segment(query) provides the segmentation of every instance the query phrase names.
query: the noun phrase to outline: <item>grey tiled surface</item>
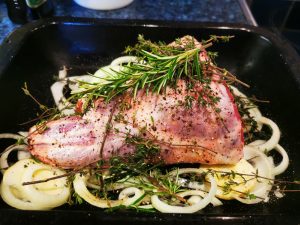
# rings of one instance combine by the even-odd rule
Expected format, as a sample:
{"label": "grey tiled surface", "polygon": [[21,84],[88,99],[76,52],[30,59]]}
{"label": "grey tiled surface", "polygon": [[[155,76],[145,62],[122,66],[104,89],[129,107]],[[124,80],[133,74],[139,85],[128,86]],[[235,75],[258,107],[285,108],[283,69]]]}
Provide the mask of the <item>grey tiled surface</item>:
{"label": "grey tiled surface", "polygon": [[[86,9],[81,7],[71,0],[53,0],[55,7],[55,12],[54,16],[89,17],[93,18],[132,19],[144,20],[144,19],[172,21],[185,21],[208,22],[248,23],[244,16],[237,0],[136,0],[130,5],[124,8],[110,11],[101,11]],[[0,44],[5,37],[20,25],[13,24],[8,17],[4,0],[0,0]]]}

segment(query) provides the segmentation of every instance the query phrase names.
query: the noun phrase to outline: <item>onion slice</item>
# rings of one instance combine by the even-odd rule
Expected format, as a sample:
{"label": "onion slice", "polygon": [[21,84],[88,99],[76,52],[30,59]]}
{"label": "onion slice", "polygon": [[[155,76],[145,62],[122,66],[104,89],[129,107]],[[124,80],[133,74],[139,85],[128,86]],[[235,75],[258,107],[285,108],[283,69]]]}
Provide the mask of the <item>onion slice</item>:
{"label": "onion slice", "polygon": [[[66,178],[60,178],[65,180],[65,181],[61,181],[55,180],[51,181],[51,185],[47,182],[40,184],[35,184],[24,186],[23,183],[25,181],[33,181],[36,174],[39,170],[49,170],[53,171],[54,168],[44,164],[38,163],[31,159],[25,159],[19,161],[5,171],[1,185],[1,191],[3,200],[9,205],[18,209],[27,210],[45,210],[53,208],[61,205],[67,202],[70,194],[69,188],[66,186],[66,182]],[[62,174],[65,172],[55,169],[56,173]]]}
{"label": "onion slice", "polygon": [[27,150],[27,146],[25,145],[12,145],[8,147],[3,151],[3,152],[0,159],[0,168],[2,173],[4,173],[5,169],[9,167],[8,161],[8,157],[10,154],[12,152],[17,150],[18,152],[18,158],[19,156],[19,152],[27,152],[28,154],[21,156],[24,157],[31,158],[31,156],[28,152]]}
{"label": "onion slice", "polygon": [[113,66],[120,66],[125,63],[133,62],[137,62],[137,57],[133,56],[122,56],[120,57],[119,57],[113,60],[110,65]]}
{"label": "onion slice", "polygon": [[[161,212],[166,213],[193,213],[198,211],[202,209],[208,205],[212,200],[216,193],[217,187],[217,185],[215,180],[211,175],[207,175],[209,181],[210,181],[211,185],[210,189],[208,193],[204,198],[200,200],[198,197],[194,197],[189,199],[188,202],[191,206],[176,206],[170,205],[164,202],[159,199],[158,195],[155,195],[151,196],[151,201],[154,208]],[[179,194],[184,197],[187,196],[200,196],[199,192],[197,191],[190,191],[186,192],[183,192]]]}
{"label": "onion slice", "polygon": [[244,158],[247,160],[251,160],[255,169],[257,170],[257,175],[262,177],[264,178],[261,178],[257,177],[258,181],[255,187],[253,188],[251,192],[251,193],[256,197],[252,199],[248,198],[244,198],[240,196],[235,196],[235,200],[236,199],[241,202],[247,204],[255,204],[268,199],[268,194],[272,187],[272,180],[274,176],[272,172],[273,168],[268,159],[266,155],[259,150],[252,146],[248,145],[244,147]]}
{"label": "onion slice", "polygon": [[[144,191],[139,189],[135,187],[130,187],[122,190],[119,195],[119,200],[123,200],[123,205],[128,206],[134,203],[140,199],[144,195]],[[131,197],[129,196],[134,195]]]}
{"label": "onion slice", "polygon": [[87,175],[80,174],[76,174],[73,182],[73,186],[76,193],[87,202],[90,204],[100,208],[106,208],[118,206],[122,204],[123,204],[123,200],[113,200],[103,199],[99,198],[91,193],[87,188],[87,184],[86,184],[88,177]]}
{"label": "onion slice", "polygon": [[[67,180],[66,176],[61,178],[45,182],[38,184],[26,185],[22,187],[22,191],[24,196],[31,201],[38,204],[51,208],[57,207],[66,203],[70,195],[70,190],[67,184]],[[38,177],[37,180],[46,179],[56,176],[60,176],[65,174],[65,172],[59,169],[51,167],[51,166],[39,163],[31,163],[25,170],[22,177],[22,183],[29,181],[36,181],[35,177]]]}
{"label": "onion slice", "polygon": [[254,146],[259,150],[264,151],[269,151],[273,149],[278,143],[280,139],[280,131],[276,123],[275,123],[271,120],[265,117],[261,117],[258,121],[259,123],[267,125],[272,129],[272,134],[271,138],[264,143],[259,145]]}

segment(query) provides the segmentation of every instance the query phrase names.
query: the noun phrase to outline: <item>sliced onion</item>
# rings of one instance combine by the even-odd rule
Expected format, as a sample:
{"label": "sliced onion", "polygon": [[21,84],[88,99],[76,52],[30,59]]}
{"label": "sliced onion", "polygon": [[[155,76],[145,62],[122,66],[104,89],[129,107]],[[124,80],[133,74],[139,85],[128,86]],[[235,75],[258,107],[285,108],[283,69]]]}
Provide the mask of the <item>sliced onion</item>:
{"label": "sliced onion", "polygon": [[[139,198],[141,198],[144,194],[144,191],[134,187],[130,187],[122,190],[119,195],[119,200],[123,200],[123,205],[128,206],[134,203],[138,200],[138,199],[143,200]],[[129,196],[134,195],[131,197]]]}
{"label": "sliced onion", "polygon": [[181,174],[190,173],[196,173],[200,174],[205,172],[201,169],[197,168],[179,168],[181,169],[176,169],[170,172],[169,175],[172,176],[176,176]]}
{"label": "sliced onion", "polygon": [[0,135],[0,139],[14,139],[18,140],[24,138],[23,136],[15,134],[9,133],[1,133]]}
{"label": "sliced onion", "polygon": [[20,131],[17,133],[23,137],[23,141],[26,145],[27,143],[28,145],[27,138],[29,134],[29,132],[25,131]]}
{"label": "sliced onion", "polygon": [[141,205],[136,208],[147,209],[153,209],[154,208],[152,204],[148,204],[150,205]]}
{"label": "sliced onion", "polygon": [[[89,87],[89,84],[98,84],[96,85],[107,84],[111,82],[102,78],[113,77],[114,77],[115,73],[115,71],[120,71],[121,66],[114,66],[108,65],[110,66],[105,66],[99,69],[92,75],[73,76],[68,78],[69,82],[69,87],[72,91],[71,90],[71,94],[74,94],[79,93],[85,90],[84,88],[81,88],[79,84],[81,83],[85,83],[86,87]],[[92,88],[95,86],[91,86]]]}
{"label": "sliced onion", "polygon": [[[209,191],[207,195],[201,200],[193,201],[189,203],[193,204],[189,206],[173,206],[168,204],[164,202],[159,199],[158,195],[155,195],[151,196],[151,201],[154,208],[161,212],[166,213],[193,213],[198,211],[202,209],[208,205],[212,200],[212,199],[215,195],[217,188],[216,182],[214,178],[210,175],[207,176],[211,184],[210,190]],[[185,194],[184,192],[180,194],[186,196],[190,194],[189,193]],[[196,190],[195,192],[191,191],[190,193],[198,193]]]}
{"label": "sliced onion", "polygon": [[[250,115],[250,117],[252,117],[255,121],[259,121],[262,116],[262,115],[259,109],[257,108],[259,107],[252,107],[248,109],[247,109]],[[230,87],[233,91],[233,94],[240,97],[244,98],[244,99],[247,103],[251,103],[250,102],[245,94],[244,94],[235,87],[234,86],[230,86]],[[262,123],[258,123],[257,125],[257,129],[260,131],[262,128]]]}
{"label": "sliced onion", "polygon": [[9,167],[8,161],[8,157],[11,152],[14,151],[27,151],[27,146],[25,145],[12,145],[8,147],[3,151],[3,152],[0,159],[0,165],[1,171],[3,174],[5,170],[4,169]]}
{"label": "sliced onion", "polygon": [[273,169],[273,175],[278,175],[284,172],[287,168],[289,164],[289,158],[287,153],[283,147],[278,144],[277,144],[274,149],[279,153],[281,154],[282,158],[281,162],[276,166]]}
{"label": "sliced onion", "polygon": [[257,182],[257,184],[251,192],[251,194],[257,197],[254,199],[243,198],[238,196],[235,196],[235,200],[236,199],[241,202],[247,204],[253,204],[258,203],[268,198],[269,191],[270,191],[272,187],[271,183],[274,176],[272,172],[273,169],[266,155],[259,150],[258,150],[254,147],[248,145],[244,147],[244,158],[247,160],[251,160],[253,163],[254,168],[257,170],[259,176],[264,177],[264,178],[256,178],[261,182]]}
{"label": "sliced onion", "polygon": [[215,207],[223,205],[222,201],[216,197],[213,197],[211,203],[214,207]]}
{"label": "sliced onion", "polygon": [[[67,178],[63,176],[62,178],[56,179],[38,184],[26,185],[22,187],[22,192],[24,196],[28,199],[33,202],[41,205],[45,205],[46,207],[51,208],[57,207],[66,203],[69,198],[70,194],[70,190],[67,184]],[[65,175],[65,172],[59,169],[51,167],[51,166],[39,163],[31,163],[25,170],[22,177],[22,183],[25,182],[51,178],[51,177]],[[38,176],[38,173],[41,173],[41,176]]]}
{"label": "sliced onion", "polygon": [[75,113],[73,104],[68,101],[65,97],[63,91],[64,88],[67,84],[66,78],[67,76],[67,70],[65,66],[64,65],[63,70],[60,70],[58,76],[60,80],[51,85],[50,89],[55,103],[59,111],[65,115],[71,115]]}
{"label": "sliced onion", "polygon": [[[170,172],[169,175],[171,176],[175,176],[186,173],[198,173],[200,174],[204,172],[202,169],[192,168],[180,168],[182,169],[177,169]],[[188,182],[187,185],[187,187],[191,189],[195,189],[203,192],[204,193],[200,196],[204,197],[207,193],[206,188],[204,184],[200,184],[197,182]],[[217,197],[213,197],[211,203],[214,205],[212,206],[217,206],[222,205],[222,203]],[[186,179],[183,179],[179,177],[178,176],[177,180],[179,183],[180,186],[180,183],[186,183]],[[204,189],[205,191],[205,192],[203,191]]]}
{"label": "sliced onion", "polygon": [[[207,172],[212,171],[218,186],[217,188],[216,197],[220,199],[229,200],[234,199],[236,195],[240,195],[240,193],[248,192],[253,189],[257,182],[252,176],[247,176],[246,174],[255,174],[255,169],[246,159],[241,159],[239,162],[233,165],[202,165],[201,168]],[[204,190],[207,190],[208,186],[206,183]],[[241,176],[237,174],[244,174]]]}
{"label": "sliced onion", "polygon": [[[132,187],[139,183],[139,179],[138,181],[137,178],[133,177],[129,177],[131,178],[126,178],[118,181],[107,186],[107,189],[108,191],[115,190],[123,189],[128,187]],[[87,186],[88,187],[94,189],[99,190],[101,189],[100,185],[94,183],[88,179],[86,182]]]}
{"label": "sliced onion", "polygon": [[59,110],[65,115],[71,115],[75,113],[73,104],[71,103],[64,97],[63,90],[67,83],[66,81],[59,81],[57,82],[56,82],[50,87],[53,98],[58,109]]}
{"label": "sliced onion", "polygon": [[[272,163],[271,164],[273,165],[273,169],[272,171],[274,176],[283,173],[287,168],[289,164],[289,157],[287,153],[283,147],[278,144],[272,149],[275,150],[282,156],[282,159],[280,163],[276,166],[274,166],[273,160],[272,156],[271,159]],[[264,140],[257,140],[249,144],[249,146],[252,146],[256,148],[257,147],[262,146],[267,142]],[[257,148],[260,150],[262,149]]]}
{"label": "sliced onion", "polygon": [[[258,121],[259,123],[268,125],[272,130],[272,134],[271,138],[262,144],[256,144],[255,147],[260,150],[263,151],[269,151],[273,149],[278,143],[280,139],[280,131],[276,123],[275,123],[271,120],[265,117],[261,117]],[[253,146],[253,143],[252,144]]]}
{"label": "sliced onion", "polygon": [[56,105],[59,110],[61,110],[66,107],[65,106],[62,102],[66,101],[65,97],[64,99],[63,91],[65,84],[66,86],[66,81],[58,81],[53,84],[52,83],[51,87],[50,87],[53,98]]}
{"label": "sliced onion", "polygon": [[[61,175],[65,173],[58,169],[56,169],[44,164],[38,163],[31,159],[25,159],[19,161],[12,166],[4,172],[3,179],[1,186],[1,191],[3,199],[5,202],[13,207],[20,209],[29,210],[37,210],[50,209],[61,205],[67,202],[70,194],[70,191],[66,184],[66,177],[57,179],[39,184],[23,185],[24,182],[32,182],[37,177],[37,173],[43,170],[51,171],[51,174]],[[44,179],[47,177],[43,176],[38,178]]]}
{"label": "sliced onion", "polygon": [[[191,198],[194,197],[198,197],[197,200],[197,201],[202,199],[198,196],[201,196],[203,199],[208,193],[201,190],[192,190],[184,192],[177,194],[182,197],[188,196],[191,195],[193,196],[188,200],[189,203],[196,199],[197,198]],[[211,203],[214,207],[219,206],[224,204],[218,199],[219,198],[214,197],[213,197],[211,201]]]}
{"label": "sliced onion", "polygon": [[75,93],[83,91],[85,89],[80,88],[79,85],[80,82],[92,83],[99,82],[99,78],[97,78],[92,75],[83,75],[79,76],[73,76],[68,78],[69,82],[69,87],[72,91],[72,93]]}
{"label": "sliced onion", "polygon": [[125,63],[133,62],[137,62],[137,57],[133,56],[121,56],[123,57],[119,57],[115,59],[111,62],[111,66],[120,66]]}
{"label": "sliced onion", "polygon": [[[59,75],[60,81],[55,82],[50,88],[56,105],[59,110],[65,115],[70,115],[75,114],[74,105],[65,98],[63,91],[64,87],[68,84],[69,88],[71,89],[71,93],[74,94],[79,93],[85,90],[79,86],[80,82],[84,82],[88,86],[89,83],[94,84],[94,83],[101,84],[101,83],[106,84],[104,83],[108,82],[100,78],[106,77],[110,74],[114,74],[114,71],[119,71],[121,67],[117,64],[115,65],[111,65],[103,67],[96,71],[94,75],[90,75],[74,76],[67,78],[67,72],[65,66],[63,70],[59,71]],[[125,60],[129,61],[132,57],[129,56],[129,58],[119,58],[119,63]]]}
{"label": "sliced onion", "polygon": [[87,188],[86,183],[88,177],[89,176],[81,174],[76,174],[73,182],[73,186],[76,193],[87,202],[92,205],[97,206],[95,207],[106,208],[113,207],[121,205],[123,202],[123,200],[111,200],[103,199],[99,198],[91,193],[90,192]]}
{"label": "sliced onion", "polygon": [[15,208],[25,210],[46,210],[51,208],[44,205],[38,204],[34,202],[31,201],[23,195],[22,190],[23,186],[21,180],[26,167],[28,167],[32,161],[25,160],[21,160],[16,163],[7,170],[5,171],[1,185],[1,191],[2,199],[9,205]]}
{"label": "sliced onion", "polygon": [[[204,197],[207,193],[207,191],[202,191],[205,190],[206,190],[206,188],[204,184],[200,184],[199,182],[191,181],[186,180],[188,179],[178,178],[177,179],[177,183],[178,185],[192,189],[194,189],[198,191],[201,191],[203,194],[199,196]],[[211,202],[214,207],[219,206],[223,204],[217,197],[213,197],[212,201]]]}
{"label": "sliced onion", "polygon": [[137,186],[142,183],[148,183],[149,181],[146,177],[142,176],[138,176],[140,177],[126,177],[116,182],[111,184],[111,185],[107,187],[109,191],[110,190],[113,190],[124,189],[124,188]]}
{"label": "sliced onion", "polygon": [[87,179],[86,183],[87,187],[92,188],[90,189],[101,190],[101,186],[97,184],[95,184],[91,182],[90,183]]}
{"label": "sliced onion", "polygon": [[19,131],[18,134],[25,138],[28,137],[29,132],[27,131]]}
{"label": "sliced onion", "polygon": [[17,156],[18,160],[29,159],[33,156],[27,151],[29,150],[19,150],[17,154]]}
{"label": "sliced onion", "polygon": [[58,78],[61,79],[63,79],[67,77],[67,70],[66,65],[65,67],[64,65],[62,70],[59,70]]}

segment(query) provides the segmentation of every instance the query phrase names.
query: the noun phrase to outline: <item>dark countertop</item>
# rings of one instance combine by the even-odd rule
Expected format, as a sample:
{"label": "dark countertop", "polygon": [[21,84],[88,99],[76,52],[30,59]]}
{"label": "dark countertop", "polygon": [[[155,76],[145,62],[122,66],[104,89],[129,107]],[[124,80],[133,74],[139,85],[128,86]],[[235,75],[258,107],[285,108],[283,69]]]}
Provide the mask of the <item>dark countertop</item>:
{"label": "dark countertop", "polygon": [[[136,0],[130,5],[124,8],[110,11],[101,11],[86,9],[81,7],[71,0],[53,0],[55,7],[55,11],[54,16],[88,17],[97,18],[128,19],[149,20],[182,21],[209,22],[245,23],[248,24],[248,23],[242,11],[238,0],[172,0],[168,1],[164,0],[158,0],[154,1],[146,0]],[[20,25],[13,24],[9,19],[7,15],[6,5],[5,5],[4,0],[0,0],[0,44],[5,37]]]}

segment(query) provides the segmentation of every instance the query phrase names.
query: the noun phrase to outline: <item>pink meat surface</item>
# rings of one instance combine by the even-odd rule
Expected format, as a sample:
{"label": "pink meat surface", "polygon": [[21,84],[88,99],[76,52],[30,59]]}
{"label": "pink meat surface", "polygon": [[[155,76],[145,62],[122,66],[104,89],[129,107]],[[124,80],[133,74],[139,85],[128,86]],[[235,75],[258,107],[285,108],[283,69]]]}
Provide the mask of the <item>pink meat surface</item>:
{"label": "pink meat surface", "polygon": [[[135,146],[127,144],[125,140],[128,135],[140,135],[141,130],[147,130],[147,138],[151,138],[160,148],[160,152],[158,158],[167,164],[184,163],[227,164],[237,163],[243,156],[243,132],[241,119],[228,87],[225,83],[216,81],[210,82],[210,88],[220,99],[216,106],[221,111],[217,113],[210,107],[203,107],[193,100],[191,108],[187,108],[181,103],[185,102],[186,96],[191,96],[191,92],[187,90],[186,81],[180,80],[177,85],[176,91],[172,88],[167,88],[165,94],[160,95],[152,93],[146,95],[143,89],[139,91],[135,100],[125,95],[114,99],[108,104],[99,98],[90,110],[82,116],[71,116],[48,122],[46,130],[40,133],[36,131],[36,127],[30,128],[29,143],[29,150],[35,157],[48,164],[63,168],[80,168],[93,163],[101,159],[107,160],[114,155],[122,156],[134,153]],[[193,94],[196,100],[198,94],[202,92],[201,84],[195,84]],[[129,109],[121,109],[125,102],[132,107]]]}

